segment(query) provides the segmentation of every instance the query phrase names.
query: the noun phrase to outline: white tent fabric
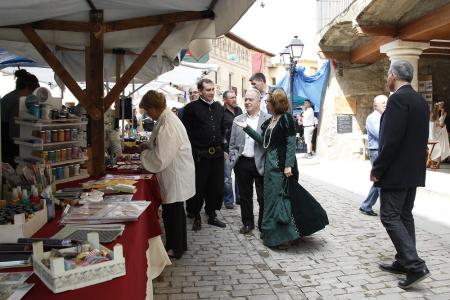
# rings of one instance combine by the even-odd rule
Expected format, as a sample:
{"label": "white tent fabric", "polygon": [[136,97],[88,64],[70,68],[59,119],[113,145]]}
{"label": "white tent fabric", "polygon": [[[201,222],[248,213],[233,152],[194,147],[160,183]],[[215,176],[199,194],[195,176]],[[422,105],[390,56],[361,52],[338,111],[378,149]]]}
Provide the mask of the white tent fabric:
{"label": "white tent fabric", "polygon": [[160,75],[157,79],[157,81],[188,86],[194,85],[202,76],[205,72],[207,73],[211,71],[217,71],[219,66],[215,64],[190,63],[183,62],[181,64],[170,71]]}
{"label": "white tent fabric", "polygon": [[[179,23],[137,75],[136,80],[146,82],[155,79],[158,75],[168,71],[173,68],[173,62],[181,48],[189,48],[194,56],[200,56],[209,50],[209,40],[204,40],[219,36],[229,31],[255,0],[217,0],[213,9],[215,16],[214,20],[206,19]],[[81,0],[1,0],[0,5],[0,26],[17,25],[43,20],[88,21],[90,8],[87,1]],[[206,11],[213,0],[91,0],[96,7],[104,11],[104,22],[147,16],[187,11]],[[82,50],[89,44],[89,38],[87,33],[46,30],[37,30],[38,34],[50,48],[55,51],[63,64],[77,81],[84,81],[84,52],[62,50],[60,47]],[[104,33],[104,49],[121,48],[139,53],[159,30],[162,26],[152,26],[143,28]],[[30,58],[40,63],[46,63],[40,55],[28,41],[19,29],[7,28],[0,28],[0,46],[15,54]],[[104,79],[110,81],[114,81],[115,67],[115,56],[111,54],[106,54],[104,60]],[[135,56],[126,55],[124,66],[125,70],[134,61]]]}

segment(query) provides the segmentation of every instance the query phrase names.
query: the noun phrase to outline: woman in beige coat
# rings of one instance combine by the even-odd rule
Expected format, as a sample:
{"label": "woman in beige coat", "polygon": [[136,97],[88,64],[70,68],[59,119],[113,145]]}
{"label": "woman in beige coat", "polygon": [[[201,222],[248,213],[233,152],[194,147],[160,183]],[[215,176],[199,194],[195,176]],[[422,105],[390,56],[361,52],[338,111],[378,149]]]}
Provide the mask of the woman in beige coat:
{"label": "woman in beige coat", "polygon": [[163,201],[162,206],[162,216],[164,224],[166,239],[166,248],[167,252],[170,257],[180,258],[187,248],[186,220],[184,206],[184,202],[195,194],[195,170],[191,147],[185,128],[177,116],[166,105],[166,101],[164,95],[158,92],[151,90],[143,96],[139,106],[146,111],[149,116],[157,122],[148,143],[142,145],[144,149],[141,154],[141,161],[145,169],[156,174],[158,181]]}

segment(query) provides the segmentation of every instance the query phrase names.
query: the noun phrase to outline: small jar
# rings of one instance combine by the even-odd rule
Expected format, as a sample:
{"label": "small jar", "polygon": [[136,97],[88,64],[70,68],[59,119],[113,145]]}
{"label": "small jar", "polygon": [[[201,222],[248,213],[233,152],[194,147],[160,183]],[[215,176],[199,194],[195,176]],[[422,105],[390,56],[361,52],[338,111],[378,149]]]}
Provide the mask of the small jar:
{"label": "small jar", "polygon": [[75,164],[74,167],[74,176],[76,176],[80,175],[80,164]]}
{"label": "small jar", "polygon": [[71,158],[74,159],[78,159],[79,157],[79,147],[77,146],[73,146],[72,149],[71,154]]}
{"label": "small jar", "polygon": [[75,128],[71,130],[71,140],[73,141],[77,141],[78,139],[78,129]]}
{"label": "small jar", "polygon": [[69,178],[70,174],[69,176],[69,166],[64,166],[63,172],[64,176],[64,179]]}
{"label": "small jar", "polygon": [[61,149],[60,150],[60,161],[65,161],[67,158],[66,153],[67,155],[67,152],[65,148]]}
{"label": "small jar", "polygon": [[55,150],[55,162],[60,162],[61,160],[61,151],[59,150]]}
{"label": "small jar", "polygon": [[64,142],[65,140],[65,130],[63,129],[59,129],[58,132],[58,142]]}
{"label": "small jar", "polygon": [[71,129],[66,129],[64,130],[65,136],[64,140],[67,141],[71,141]]}
{"label": "small jar", "polygon": [[45,131],[46,135],[46,139],[45,143],[51,143],[52,141],[52,132],[51,130],[47,130]]}
{"label": "small jar", "polygon": [[41,130],[40,132],[40,136],[41,142],[42,144],[46,143],[46,132],[45,130]]}
{"label": "small jar", "polygon": [[55,151],[51,150],[49,151],[48,152],[48,161],[53,162],[55,162]]}
{"label": "small jar", "polygon": [[44,162],[48,161],[48,151],[44,151],[46,150],[42,151],[41,156],[41,157]]}
{"label": "small jar", "polygon": [[51,140],[53,142],[58,142],[58,130],[52,130],[51,133],[52,131]]}

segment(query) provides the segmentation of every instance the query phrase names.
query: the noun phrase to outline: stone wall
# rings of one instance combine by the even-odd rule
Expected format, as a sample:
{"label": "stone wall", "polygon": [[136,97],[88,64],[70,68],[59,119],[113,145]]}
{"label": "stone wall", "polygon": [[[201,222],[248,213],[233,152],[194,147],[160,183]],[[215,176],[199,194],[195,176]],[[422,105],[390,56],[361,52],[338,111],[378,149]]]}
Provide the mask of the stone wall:
{"label": "stone wall", "polygon": [[[389,64],[388,58],[370,65],[338,64],[336,68],[332,68],[329,81],[321,110],[321,115],[319,125],[319,133],[317,143],[317,154],[322,159],[351,159],[362,157],[364,147],[363,136],[366,132],[365,127],[365,118],[372,112],[373,102],[373,98],[377,95],[382,94],[389,95],[386,85],[386,77]],[[354,114],[352,116],[352,133],[337,133],[337,126],[336,97],[345,96],[346,99],[354,98],[356,103]]]}

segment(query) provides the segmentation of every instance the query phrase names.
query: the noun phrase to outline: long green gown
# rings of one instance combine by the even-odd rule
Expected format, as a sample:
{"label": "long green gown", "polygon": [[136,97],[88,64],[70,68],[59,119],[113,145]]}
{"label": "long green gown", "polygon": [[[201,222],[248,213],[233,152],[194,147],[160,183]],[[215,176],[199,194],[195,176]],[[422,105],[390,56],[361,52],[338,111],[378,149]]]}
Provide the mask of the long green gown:
{"label": "long green gown", "polygon": [[264,177],[264,211],[261,229],[264,234],[263,243],[267,246],[273,247],[291,241],[298,239],[300,236],[293,218],[288,224],[281,224],[275,220],[276,201],[279,201],[280,193],[284,188],[284,167],[291,167],[293,175],[298,179],[298,171],[295,154],[296,144],[295,137],[296,139],[295,124],[292,115],[288,113],[284,113],[273,128],[268,128],[272,118],[265,121],[261,126],[262,134],[258,133],[248,126],[243,130],[257,142],[263,145],[266,150]]}

